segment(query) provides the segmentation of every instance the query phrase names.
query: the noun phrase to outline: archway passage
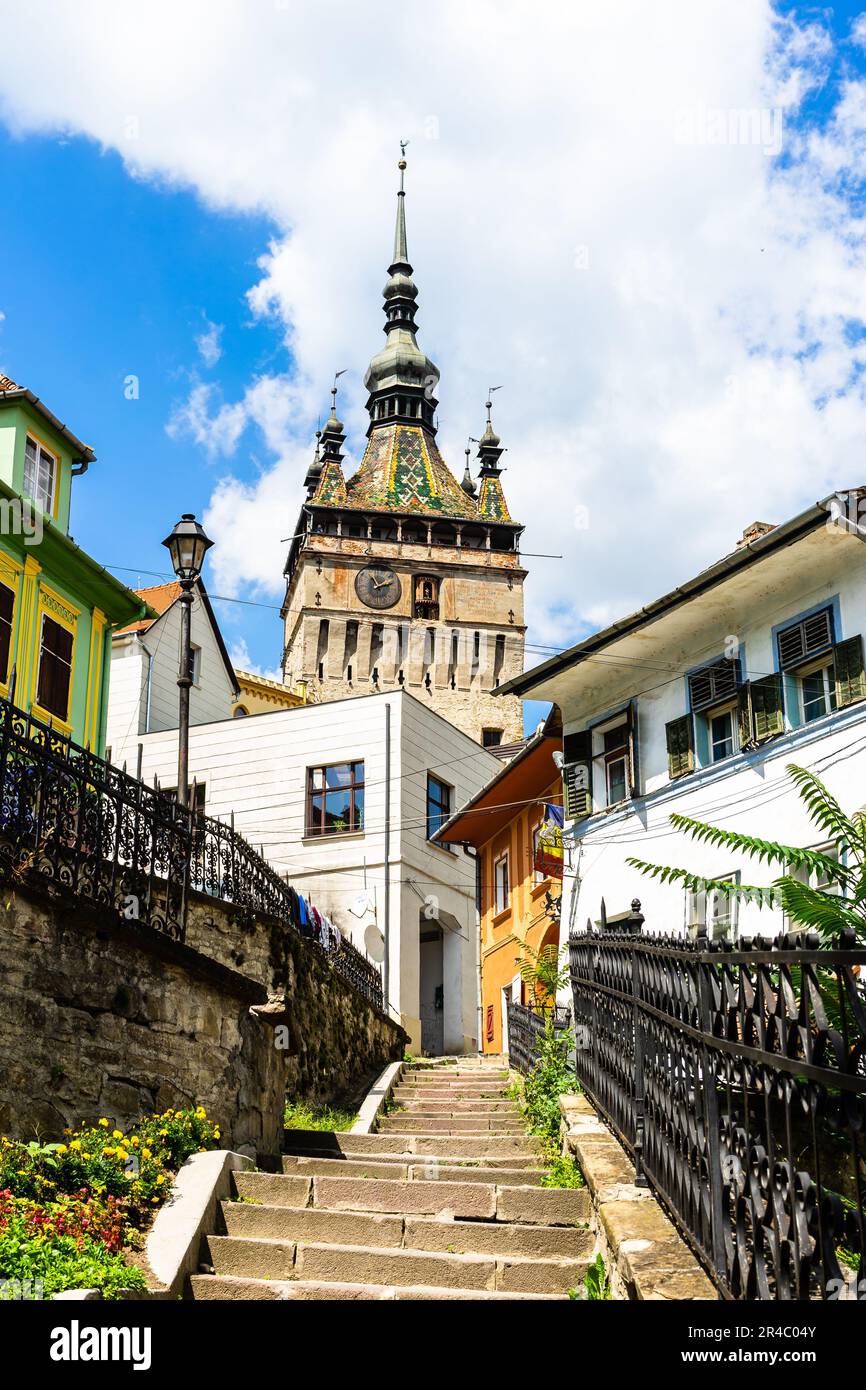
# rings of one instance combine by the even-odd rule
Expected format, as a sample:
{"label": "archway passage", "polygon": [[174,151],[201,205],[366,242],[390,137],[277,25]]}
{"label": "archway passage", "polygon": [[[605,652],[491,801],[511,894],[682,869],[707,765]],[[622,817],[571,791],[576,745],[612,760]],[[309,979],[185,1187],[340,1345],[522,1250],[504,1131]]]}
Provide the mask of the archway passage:
{"label": "archway passage", "polygon": [[427,920],[422,915],[420,931],[420,1010],[422,1053],[426,1056],[438,1056],[444,1054],[444,987],[443,932],[439,923]]}

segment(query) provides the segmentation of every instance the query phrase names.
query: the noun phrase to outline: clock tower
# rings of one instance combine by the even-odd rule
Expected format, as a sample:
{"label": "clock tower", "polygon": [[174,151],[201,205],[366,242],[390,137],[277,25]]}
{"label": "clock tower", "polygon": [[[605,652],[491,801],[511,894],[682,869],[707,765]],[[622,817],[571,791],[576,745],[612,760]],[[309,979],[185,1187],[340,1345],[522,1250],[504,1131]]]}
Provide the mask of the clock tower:
{"label": "clock tower", "polygon": [[344,428],[336,413],[336,382],[330,412],[305,479],[307,494],[289,551],[285,574],[283,679],[290,685],[304,680],[315,698],[326,701],[404,687],[468,734],[491,747],[523,738],[520,699],[492,695],[493,688],[522,671],[524,650],[523,570],[518,547],[523,527],[510,516],[501,481],[501,442],[493,428],[488,398],[486,429],[478,442],[477,480],[472,477],[467,447],[464,477],[458,484],[435,443],[438,369],[417,345],[416,290],[408,260],[403,180],[406,163],[401,157],[394,250],[384,294],[386,344],[366,369],[368,425],[366,450],[355,474],[346,480],[343,471]]}

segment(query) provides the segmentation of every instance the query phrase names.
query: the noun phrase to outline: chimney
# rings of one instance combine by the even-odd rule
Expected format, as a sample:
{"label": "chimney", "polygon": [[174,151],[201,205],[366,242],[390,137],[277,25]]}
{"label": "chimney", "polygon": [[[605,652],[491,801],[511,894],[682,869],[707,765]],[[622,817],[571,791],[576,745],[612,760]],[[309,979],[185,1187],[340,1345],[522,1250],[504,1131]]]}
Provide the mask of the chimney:
{"label": "chimney", "polygon": [[775,529],[775,524],[759,521],[755,521],[744,529],[742,536],[736,543],[736,548],[739,549],[757,540],[762,536]]}

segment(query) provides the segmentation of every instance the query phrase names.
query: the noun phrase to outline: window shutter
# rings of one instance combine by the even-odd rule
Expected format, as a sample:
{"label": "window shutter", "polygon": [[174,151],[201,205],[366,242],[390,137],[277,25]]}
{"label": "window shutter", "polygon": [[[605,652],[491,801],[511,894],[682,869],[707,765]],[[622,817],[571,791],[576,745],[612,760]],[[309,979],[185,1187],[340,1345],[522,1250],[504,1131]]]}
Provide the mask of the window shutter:
{"label": "window shutter", "polygon": [[756,743],[762,743],[784,732],[784,720],[782,698],[782,681],[781,674],[775,673],[750,683],[752,687],[752,716],[753,738]]}
{"label": "window shutter", "polygon": [[592,787],[591,734],[586,731],[563,736],[564,765],[562,770],[563,782],[563,804],[565,817],[572,820],[585,819],[592,811]]}
{"label": "window shutter", "polygon": [[693,770],[694,766],[694,740],[692,716],[687,714],[668,722],[665,727],[668,759],[669,776],[673,780]]}
{"label": "window shutter", "polygon": [[837,707],[843,708],[866,698],[866,676],[864,672],[863,637],[858,635],[836,645],[833,652]]}
{"label": "window shutter", "polygon": [[831,608],[826,608],[781,631],[778,635],[779,664],[784,669],[794,667],[810,657],[826,649],[831,645],[833,637]]}
{"label": "window shutter", "polygon": [[640,771],[639,766],[638,731],[638,713],[636,703],[630,703],[627,714],[628,764],[628,791],[630,798],[638,796]]}
{"label": "window shutter", "polygon": [[754,741],[752,709],[752,682],[747,682],[740,687],[738,694],[738,722],[740,747],[745,750],[751,747]]}
{"label": "window shutter", "polygon": [[691,710],[698,711],[731,698],[735,695],[740,682],[740,660],[725,658],[690,675],[688,679]]}

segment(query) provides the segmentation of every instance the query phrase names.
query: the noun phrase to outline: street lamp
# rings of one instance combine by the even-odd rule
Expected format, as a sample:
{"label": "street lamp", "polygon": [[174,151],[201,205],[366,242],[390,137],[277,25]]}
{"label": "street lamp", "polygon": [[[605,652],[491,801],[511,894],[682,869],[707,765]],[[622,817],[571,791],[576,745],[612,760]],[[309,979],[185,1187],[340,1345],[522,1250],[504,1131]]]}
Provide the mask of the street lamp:
{"label": "street lamp", "polygon": [[179,734],[177,800],[183,807],[188,805],[189,694],[192,682],[191,667],[191,611],[194,585],[200,574],[206,552],[213,544],[193,514],[184,514],[171,533],[162,543],[169,550],[174,570],[181,587],[180,603],[181,615],[180,668],[177,683],[179,690]]}

